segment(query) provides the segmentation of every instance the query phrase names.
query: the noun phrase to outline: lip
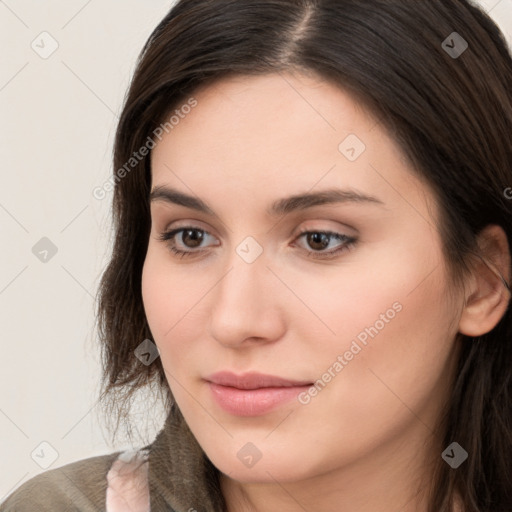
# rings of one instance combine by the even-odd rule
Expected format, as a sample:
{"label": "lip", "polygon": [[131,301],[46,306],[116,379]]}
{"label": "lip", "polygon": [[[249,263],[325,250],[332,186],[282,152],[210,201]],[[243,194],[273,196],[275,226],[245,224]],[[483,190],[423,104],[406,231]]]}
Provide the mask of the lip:
{"label": "lip", "polygon": [[229,371],[223,371],[212,374],[204,379],[218,385],[232,387],[244,390],[248,390],[261,388],[280,387],[298,387],[312,384],[311,382],[303,380],[302,381],[286,379],[277,376],[258,373],[259,372],[249,372],[238,375]]}
{"label": "lip", "polygon": [[215,401],[220,407],[229,413],[238,416],[258,416],[269,412],[297,397],[297,395],[311,386],[313,382],[292,380],[272,375],[261,374],[256,372],[250,372],[240,375],[227,371],[222,371],[211,375],[205,378]]}

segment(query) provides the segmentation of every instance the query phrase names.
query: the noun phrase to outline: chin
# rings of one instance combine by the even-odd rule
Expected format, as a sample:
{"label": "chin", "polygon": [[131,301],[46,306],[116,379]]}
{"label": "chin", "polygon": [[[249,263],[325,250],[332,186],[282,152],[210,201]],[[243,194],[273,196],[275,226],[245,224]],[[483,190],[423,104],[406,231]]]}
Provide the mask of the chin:
{"label": "chin", "polygon": [[[275,484],[276,480],[281,483],[297,481],[311,477],[315,473],[315,469],[311,464],[311,460],[306,455],[302,454],[298,458],[294,451],[293,447],[290,447],[287,458],[286,454],[266,448],[267,454],[261,453],[262,458],[244,461],[244,451],[239,456],[240,450],[234,451],[234,453],[208,454],[211,461],[223,474],[232,479],[242,483],[271,483]],[[304,460],[308,460],[309,464],[305,465]]]}

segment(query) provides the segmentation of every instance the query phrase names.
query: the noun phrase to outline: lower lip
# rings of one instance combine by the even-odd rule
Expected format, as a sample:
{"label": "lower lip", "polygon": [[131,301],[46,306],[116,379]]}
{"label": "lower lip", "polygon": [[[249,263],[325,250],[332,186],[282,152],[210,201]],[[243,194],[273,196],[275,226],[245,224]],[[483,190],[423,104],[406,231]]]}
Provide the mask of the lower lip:
{"label": "lower lip", "polygon": [[273,387],[245,390],[216,384],[208,382],[210,388],[214,399],[219,406],[229,413],[238,416],[256,416],[265,414],[290,401],[298,396],[302,392],[310,388],[311,385],[287,387]]}

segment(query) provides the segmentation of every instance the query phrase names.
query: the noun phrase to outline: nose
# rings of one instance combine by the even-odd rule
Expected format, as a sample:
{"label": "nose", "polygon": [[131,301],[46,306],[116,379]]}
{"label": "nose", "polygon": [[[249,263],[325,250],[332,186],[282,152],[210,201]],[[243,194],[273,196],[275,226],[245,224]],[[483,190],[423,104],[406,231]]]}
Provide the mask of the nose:
{"label": "nose", "polygon": [[285,328],[286,315],[283,307],[286,300],[284,295],[285,287],[267,266],[268,262],[263,253],[253,263],[247,263],[236,254],[230,259],[228,269],[212,291],[211,301],[210,330],[210,336],[219,343],[227,347],[234,348],[256,343],[268,343],[282,338]]}

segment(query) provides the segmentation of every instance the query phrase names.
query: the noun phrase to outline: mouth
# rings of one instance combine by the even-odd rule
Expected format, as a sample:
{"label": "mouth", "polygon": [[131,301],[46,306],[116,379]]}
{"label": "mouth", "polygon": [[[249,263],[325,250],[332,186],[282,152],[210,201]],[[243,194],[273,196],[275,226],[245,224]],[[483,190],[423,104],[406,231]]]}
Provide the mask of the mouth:
{"label": "mouth", "polygon": [[262,374],[255,372],[250,372],[240,375],[227,371],[222,371],[211,375],[204,379],[214,384],[231,387],[243,390],[247,390],[265,388],[290,387],[298,387],[312,385],[312,382],[306,381],[291,380],[272,375]]}
{"label": "mouth", "polygon": [[213,399],[224,411],[237,416],[259,416],[272,411],[288,402],[313,385],[311,381],[286,379],[281,377],[252,372],[239,375],[225,371],[213,374],[204,379],[210,389]]}

